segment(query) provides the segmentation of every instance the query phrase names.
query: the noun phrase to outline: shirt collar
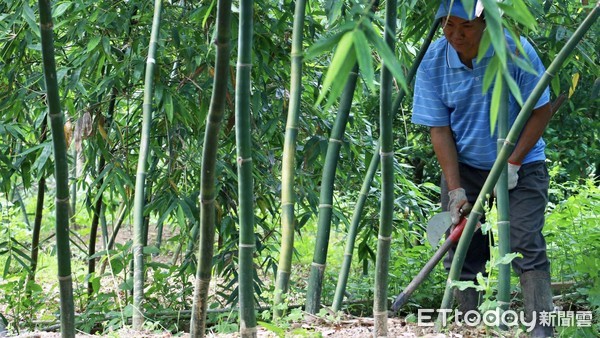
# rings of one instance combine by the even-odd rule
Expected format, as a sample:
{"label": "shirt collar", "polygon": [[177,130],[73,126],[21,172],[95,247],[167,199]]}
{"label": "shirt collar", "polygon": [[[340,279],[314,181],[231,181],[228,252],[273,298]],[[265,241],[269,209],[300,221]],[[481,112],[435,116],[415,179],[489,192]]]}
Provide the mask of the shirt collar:
{"label": "shirt collar", "polygon": [[[450,68],[462,68],[466,67],[461,61],[456,50],[454,49],[448,41],[446,41],[447,48],[446,49],[446,56],[447,66]],[[490,45],[484,57],[484,58],[488,58],[493,56],[494,54],[494,50],[492,46]],[[473,63],[477,63],[476,59]]]}

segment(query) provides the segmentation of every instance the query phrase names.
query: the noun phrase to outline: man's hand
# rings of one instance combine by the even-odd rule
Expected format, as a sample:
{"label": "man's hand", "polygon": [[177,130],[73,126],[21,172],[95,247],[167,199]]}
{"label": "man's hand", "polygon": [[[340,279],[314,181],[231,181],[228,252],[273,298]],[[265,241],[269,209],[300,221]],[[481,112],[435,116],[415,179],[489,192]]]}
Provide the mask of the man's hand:
{"label": "man's hand", "polygon": [[451,221],[453,225],[457,224],[460,220],[461,216],[461,210],[466,203],[467,205],[468,201],[465,192],[464,188],[458,188],[452,190],[448,192],[449,200],[448,208],[450,212],[451,217]]}
{"label": "man's hand", "polygon": [[518,172],[521,166],[520,164],[513,163],[509,162],[508,165],[507,171],[508,181],[508,190],[511,190],[515,188],[518,182]]}

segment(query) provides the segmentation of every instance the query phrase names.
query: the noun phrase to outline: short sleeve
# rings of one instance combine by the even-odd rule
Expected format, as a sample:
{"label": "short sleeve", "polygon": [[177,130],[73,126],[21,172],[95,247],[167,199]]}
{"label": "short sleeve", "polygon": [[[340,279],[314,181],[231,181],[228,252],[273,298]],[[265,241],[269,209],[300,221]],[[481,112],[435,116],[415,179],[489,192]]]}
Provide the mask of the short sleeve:
{"label": "short sleeve", "polygon": [[414,89],[413,112],[411,119],[413,123],[433,127],[450,125],[450,116],[448,107],[443,103],[439,94],[436,90],[437,87],[429,74],[422,63],[417,72]]}
{"label": "short sleeve", "polygon": [[[545,73],[546,69],[538,55],[533,47],[525,38],[521,37],[520,41],[531,63],[532,67],[536,70],[537,74],[532,74],[522,69],[518,69],[519,74],[518,79],[518,83],[523,101],[524,103],[532,93],[534,89]],[[547,85],[534,107],[534,109],[538,108],[550,102],[550,95],[549,88]]]}

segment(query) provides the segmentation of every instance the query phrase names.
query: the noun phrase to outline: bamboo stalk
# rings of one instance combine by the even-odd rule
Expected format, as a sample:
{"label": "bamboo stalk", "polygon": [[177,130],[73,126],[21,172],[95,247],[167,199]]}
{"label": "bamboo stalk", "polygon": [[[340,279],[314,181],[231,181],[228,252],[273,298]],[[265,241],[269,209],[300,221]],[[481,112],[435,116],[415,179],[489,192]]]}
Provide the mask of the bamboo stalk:
{"label": "bamboo stalk", "polygon": [[253,0],[240,0],[239,9],[238,56],[236,77],[235,114],[235,125],[238,175],[239,223],[240,232],[239,237],[239,299],[240,337],[256,337],[256,315],[254,305],[254,297],[253,278],[254,274],[253,255],[255,249],[254,226],[254,215],[253,200],[254,194],[252,172],[251,116],[250,102],[251,92],[251,80],[253,25]]}
{"label": "bamboo stalk", "polygon": [[142,126],[140,148],[137,169],[134,202],[134,226],[133,261],[134,265],[133,300],[133,329],[140,330],[144,322],[144,316],[142,310],[144,279],[144,257],[143,253],[144,239],[144,222],[145,188],[148,163],[149,151],[150,129],[152,121],[152,108],[154,71],[156,63],[156,52],[158,44],[159,29],[162,3],[162,0],[155,0],[153,20],[148,55],[146,62],[145,81],[144,90]]}
{"label": "bamboo stalk", "polygon": [[60,99],[56,71],[54,51],[52,9],[51,2],[47,0],[39,0],[41,40],[46,92],[52,136],[53,140],[56,188],[56,231],[58,270],[58,277],[60,293],[61,337],[75,337],[75,325],[73,293],[70,254],[71,256],[69,237],[69,176],[66,141],[64,131],[64,117],[60,104]]}
{"label": "bamboo stalk", "polygon": [[[510,253],[510,226],[509,203],[508,178],[507,173],[507,163],[505,163],[496,186],[497,220],[499,257],[501,258]],[[502,80],[502,91],[498,113],[497,127],[498,137],[497,143],[498,151],[500,151],[507,135],[509,127],[508,104],[508,92],[506,80]],[[503,312],[507,310],[510,304],[510,264],[503,264],[498,266],[498,284],[497,301],[499,311]],[[507,329],[506,325],[501,325],[501,329]]]}
{"label": "bamboo stalk", "polygon": [[[337,284],[332,309],[339,312],[343,299],[347,283],[354,250],[355,242],[357,236],[362,215],[372,182],[380,162],[380,146],[378,141],[365,176],[359,196],[354,208],[345,248],[344,257]],[[440,21],[438,18],[432,25],[428,34],[407,75],[406,80],[410,85],[422,60],[439,26]],[[394,102],[392,111],[395,116],[398,111],[402,102],[406,96],[406,91],[401,87],[398,95]]]}
{"label": "bamboo stalk", "polygon": [[[381,195],[380,220],[376,261],[373,314],[374,320],[374,337],[387,337],[388,332],[387,325],[387,299],[388,277],[392,230],[393,226],[394,196],[394,170],[393,129],[392,92],[392,76],[384,62],[381,73],[380,108],[380,146],[382,191]],[[384,34],[384,38],[389,47],[394,50],[397,10],[397,0],[387,0],[386,5],[386,16]]]}
{"label": "bamboo stalk", "polygon": [[[38,263],[39,248],[41,227],[43,215],[44,203],[46,186],[46,180],[42,176],[38,182],[38,188],[36,202],[36,208],[32,233],[31,265],[30,272],[28,276],[28,281],[34,281]],[[46,118],[42,123],[40,137],[40,142],[44,142],[47,137],[48,124]]]}
{"label": "bamboo stalk", "polygon": [[284,296],[288,290],[291,271],[291,266],[294,243],[295,219],[295,195],[294,186],[296,146],[298,131],[298,124],[300,112],[302,70],[303,56],[302,52],[303,28],[305,16],[306,0],[297,0],[295,6],[292,37],[291,60],[290,97],[289,103],[284,145],[282,157],[281,230],[281,246],[276,279],[274,297],[274,318],[280,317],[283,313],[281,306]]}
{"label": "bamboo stalk", "polygon": [[230,56],[231,22],[231,0],[219,0],[217,7],[217,37],[215,43],[216,47],[215,68],[213,83],[213,92],[206,122],[202,160],[200,203],[200,231],[199,250],[192,311],[192,320],[190,328],[192,337],[203,337],[205,332],[209,287],[212,273],[216,216],[215,205],[216,193],[216,174],[217,152],[222,121],[225,109]]}
{"label": "bamboo stalk", "polygon": [[[580,25],[561,50],[542,76],[540,80],[527,100],[522,107],[517,118],[513,124],[500,151],[487,179],[484,184],[472,211],[469,216],[467,224],[457,247],[450,271],[446,286],[442,303],[440,309],[450,309],[453,300],[452,291],[452,282],[458,280],[460,273],[462,269],[467,249],[472,238],[476,224],[483,213],[486,195],[490,194],[499,177],[504,166],[513,149],[517,139],[530,116],[535,104],[543,92],[564,62],[598,17],[600,13],[600,1],[594,8]],[[439,316],[436,325],[439,328],[441,324]]]}
{"label": "bamboo stalk", "polygon": [[306,296],[306,304],[305,311],[311,314],[316,314],[320,308],[321,294],[327,255],[333,209],[333,197],[335,174],[345,131],[357,82],[358,74],[358,64],[356,63],[351,71],[342,94],[335,122],[330,135],[321,182],[317,234],[313,257],[313,261],[311,265]]}

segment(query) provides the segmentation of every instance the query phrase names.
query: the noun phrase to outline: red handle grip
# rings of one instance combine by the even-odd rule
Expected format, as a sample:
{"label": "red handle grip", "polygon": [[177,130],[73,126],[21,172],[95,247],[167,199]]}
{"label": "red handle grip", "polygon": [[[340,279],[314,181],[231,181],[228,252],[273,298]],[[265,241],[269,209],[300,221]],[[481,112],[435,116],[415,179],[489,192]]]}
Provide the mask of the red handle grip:
{"label": "red handle grip", "polygon": [[450,235],[449,238],[453,243],[457,243],[459,240],[461,236],[467,221],[467,217],[461,217],[461,218],[460,222],[456,225],[454,229]]}

